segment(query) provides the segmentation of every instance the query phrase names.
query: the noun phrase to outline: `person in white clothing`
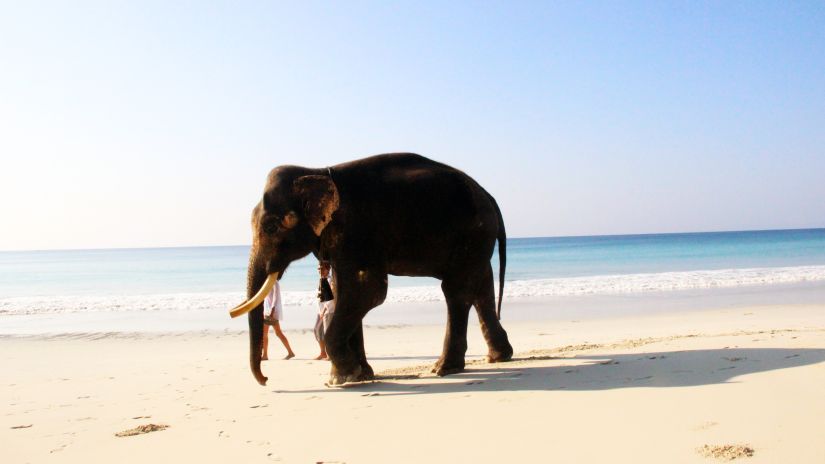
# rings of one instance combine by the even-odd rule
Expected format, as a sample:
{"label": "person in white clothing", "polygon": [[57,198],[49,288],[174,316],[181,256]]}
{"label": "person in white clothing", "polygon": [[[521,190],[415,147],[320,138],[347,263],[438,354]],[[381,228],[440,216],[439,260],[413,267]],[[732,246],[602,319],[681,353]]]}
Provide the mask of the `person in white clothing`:
{"label": "person in white clothing", "polygon": [[320,354],[315,358],[316,360],[329,359],[325,347],[324,336],[327,331],[335,309],[334,290],[334,283],[329,262],[323,261],[319,265],[320,282],[318,291],[319,305],[319,312],[316,318],[314,333],[320,348]]}
{"label": "person in white clothing", "polygon": [[262,346],[262,360],[268,360],[268,336],[269,326],[273,327],[276,335],[282,342],[288,353],[284,359],[286,360],[295,356],[286,337],[283,333],[280,326],[280,321],[283,320],[283,310],[279,283],[276,282],[269,294],[265,297],[264,304],[264,324]]}

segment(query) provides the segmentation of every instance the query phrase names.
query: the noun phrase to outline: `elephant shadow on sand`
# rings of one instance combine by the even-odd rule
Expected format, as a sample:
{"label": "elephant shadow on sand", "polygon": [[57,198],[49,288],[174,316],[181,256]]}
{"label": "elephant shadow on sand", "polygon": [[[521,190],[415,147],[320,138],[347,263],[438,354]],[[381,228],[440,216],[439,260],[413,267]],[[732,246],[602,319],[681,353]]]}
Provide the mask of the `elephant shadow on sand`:
{"label": "elephant shadow on sand", "polygon": [[[503,391],[594,391],[627,388],[658,388],[698,386],[739,382],[736,378],[745,375],[817,364],[825,361],[825,349],[781,348],[731,348],[700,350],[665,351],[637,353],[586,354],[568,357],[513,358],[514,363],[470,365],[465,372],[448,377],[397,375],[376,375],[376,381],[348,386],[344,390],[356,389],[372,395],[421,395],[466,392]],[[275,390],[279,393],[315,393],[332,391],[327,389],[307,390]],[[554,365],[547,366],[548,361]]]}

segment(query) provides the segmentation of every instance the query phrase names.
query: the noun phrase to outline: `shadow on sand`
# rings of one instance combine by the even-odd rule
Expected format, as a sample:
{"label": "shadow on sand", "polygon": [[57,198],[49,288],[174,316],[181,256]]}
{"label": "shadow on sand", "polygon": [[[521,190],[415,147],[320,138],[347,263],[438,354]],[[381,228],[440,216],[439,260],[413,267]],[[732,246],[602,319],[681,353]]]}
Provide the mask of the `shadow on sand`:
{"label": "shadow on sand", "polygon": [[[467,392],[502,391],[593,391],[626,388],[663,388],[735,383],[738,376],[815,364],[825,361],[825,349],[777,349],[733,348],[727,349],[673,351],[600,355],[596,354],[579,355],[575,357],[532,360],[515,358],[513,363],[470,365],[463,373],[442,378],[407,376],[379,375],[375,382],[346,385],[342,390],[359,390],[374,396],[413,395]],[[335,391],[329,388],[307,390],[275,390],[279,393],[314,393]],[[552,366],[535,366],[551,362]]]}

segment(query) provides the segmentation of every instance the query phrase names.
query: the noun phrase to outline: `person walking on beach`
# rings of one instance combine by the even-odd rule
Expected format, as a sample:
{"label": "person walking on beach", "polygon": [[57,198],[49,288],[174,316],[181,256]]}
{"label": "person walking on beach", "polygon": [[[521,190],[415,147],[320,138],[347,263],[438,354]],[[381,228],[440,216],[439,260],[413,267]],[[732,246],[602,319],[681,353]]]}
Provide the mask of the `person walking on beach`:
{"label": "person walking on beach", "polygon": [[268,338],[269,326],[273,327],[276,335],[284,345],[288,353],[284,359],[287,360],[295,356],[291,348],[288,340],[282,331],[280,326],[280,322],[283,318],[283,311],[280,290],[280,284],[276,282],[269,294],[265,297],[264,304],[264,322],[262,346],[262,360],[268,360]]}
{"label": "person walking on beach", "polygon": [[315,359],[317,360],[328,359],[325,346],[324,336],[329,326],[335,308],[334,291],[333,293],[334,283],[329,262],[323,261],[319,263],[319,269],[320,279],[318,291],[319,305],[319,311],[316,320],[314,331],[315,336],[320,348],[320,353]]}

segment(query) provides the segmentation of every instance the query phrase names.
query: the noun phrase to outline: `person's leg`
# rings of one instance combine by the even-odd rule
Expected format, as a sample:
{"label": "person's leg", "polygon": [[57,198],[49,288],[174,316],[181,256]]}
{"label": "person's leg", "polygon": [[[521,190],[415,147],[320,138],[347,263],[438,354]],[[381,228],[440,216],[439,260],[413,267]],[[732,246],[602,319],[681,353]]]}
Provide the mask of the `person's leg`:
{"label": "person's leg", "polygon": [[329,327],[334,314],[335,305],[334,307],[334,300],[327,303],[326,310],[322,316],[323,328],[324,331],[328,330]]}
{"label": "person's leg", "polygon": [[283,359],[289,359],[295,356],[291,348],[288,340],[281,330],[279,322],[277,320],[273,322],[273,326],[276,335],[281,341],[288,352],[287,356]]}
{"label": "person's leg", "polygon": [[262,351],[262,360],[268,360],[268,335],[269,325],[265,324],[264,324],[263,328]]}
{"label": "person's leg", "polygon": [[315,338],[319,345],[320,349],[320,354],[314,359],[317,360],[328,359],[328,354],[327,356],[324,340],[324,335],[323,320],[320,315],[317,315],[314,330]]}

